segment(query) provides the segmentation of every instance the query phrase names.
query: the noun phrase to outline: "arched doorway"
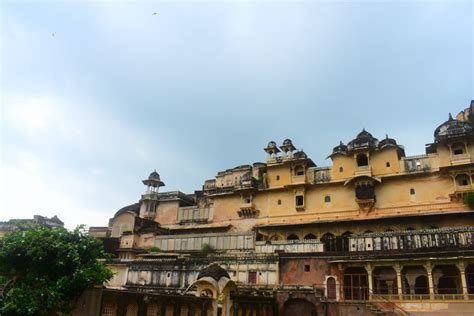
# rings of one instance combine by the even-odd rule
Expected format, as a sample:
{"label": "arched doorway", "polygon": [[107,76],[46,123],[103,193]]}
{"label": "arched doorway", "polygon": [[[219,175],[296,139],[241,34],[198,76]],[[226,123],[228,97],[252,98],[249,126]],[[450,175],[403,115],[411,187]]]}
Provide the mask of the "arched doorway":
{"label": "arched doorway", "polygon": [[325,233],[321,238],[321,242],[323,243],[325,253],[326,252],[332,252],[336,251],[335,238],[335,236],[331,233],[327,232],[329,233]]}
{"label": "arched doorway", "polygon": [[288,236],[287,239],[289,241],[295,241],[299,240],[299,237],[297,235],[293,234],[292,234]]}
{"label": "arched doorway", "polygon": [[341,247],[342,251],[349,251],[350,237],[353,233],[349,231],[347,231],[341,235]]}
{"label": "arched doorway", "polygon": [[407,266],[402,269],[401,273],[402,279],[402,294],[412,295],[417,294],[421,295],[425,294],[429,294],[429,286],[427,274],[426,269],[422,266]]}
{"label": "arched doorway", "polygon": [[331,300],[333,300],[337,299],[337,294],[336,281],[334,277],[329,277],[326,282],[327,294],[327,298]]}
{"label": "arched doorway", "polygon": [[434,284],[436,289],[435,293],[440,294],[461,294],[461,289],[460,274],[458,268],[454,265],[441,265],[435,267],[432,272]]}
{"label": "arched doorway", "polygon": [[367,271],[362,267],[349,267],[344,270],[343,286],[344,294],[344,298],[347,300],[368,300],[368,282]]}
{"label": "arched doorway", "polygon": [[414,294],[429,294],[429,284],[428,277],[424,275],[419,275],[415,280]]}
{"label": "arched doorway", "polygon": [[316,308],[314,304],[304,299],[296,298],[298,299],[291,299],[285,302],[283,309],[283,315],[288,316],[300,315],[317,316],[317,313]]}
{"label": "arched doorway", "polygon": [[391,295],[398,293],[397,288],[396,271],[391,267],[376,267],[373,271],[373,290],[374,294]]}
{"label": "arched doorway", "polygon": [[304,236],[304,240],[315,240],[316,238],[316,236],[314,234],[310,233]]}

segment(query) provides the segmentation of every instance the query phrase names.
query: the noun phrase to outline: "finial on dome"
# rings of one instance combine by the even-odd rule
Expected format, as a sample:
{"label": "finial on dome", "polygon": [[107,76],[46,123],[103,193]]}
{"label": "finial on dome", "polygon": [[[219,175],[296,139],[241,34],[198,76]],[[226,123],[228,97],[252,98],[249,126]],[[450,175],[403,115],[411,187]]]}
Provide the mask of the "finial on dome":
{"label": "finial on dome", "polygon": [[449,120],[448,118],[449,121],[453,120],[453,118],[451,113],[449,113]]}
{"label": "finial on dome", "polygon": [[388,139],[389,138],[387,133],[386,135],[386,139]]}
{"label": "finial on dome", "polygon": [[343,145],[342,139],[340,142],[340,145]]}

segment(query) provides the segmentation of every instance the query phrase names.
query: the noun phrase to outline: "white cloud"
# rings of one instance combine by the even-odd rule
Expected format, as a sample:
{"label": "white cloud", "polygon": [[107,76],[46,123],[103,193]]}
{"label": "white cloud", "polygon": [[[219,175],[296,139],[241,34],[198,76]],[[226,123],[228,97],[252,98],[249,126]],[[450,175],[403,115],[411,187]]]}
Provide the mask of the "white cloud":
{"label": "white cloud", "polygon": [[[142,129],[125,121],[126,117],[119,119],[112,114],[101,112],[99,108],[87,102],[70,97],[66,98],[50,95],[9,95],[4,98],[4,121],[2,132],[8,131],[9,139],[3,139],[4,144],[0,172],[0,220],[7,220],[13,218],[31,218],[36,214],[48,216],[57,215],[70,229],[81,223],[93,226],[107,225],[109,219],[117,209],[124,205],[136,202],[143,187],[138,179],[136,185],[126,182],[131,178],[139,178],[146,175],[138,174],[137,169],[151,169],[162,167],[171,170],[177,166],[183,166],[187,160],[186,149],[166,138],[158,136],[165,133],[157,126]],[[182,182],[188,179],[168,179],[168,183],[175,181]]]}

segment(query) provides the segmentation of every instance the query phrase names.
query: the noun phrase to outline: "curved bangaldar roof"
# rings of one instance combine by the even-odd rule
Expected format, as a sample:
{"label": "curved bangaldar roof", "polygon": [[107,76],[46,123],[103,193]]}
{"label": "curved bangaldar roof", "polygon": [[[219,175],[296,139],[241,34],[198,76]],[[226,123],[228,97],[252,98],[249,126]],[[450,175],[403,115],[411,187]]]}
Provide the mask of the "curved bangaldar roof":
{"label": "curved bangaldar roof", "polygon": [[388,134],[386,134],[386,137],[379,142],[378,147],[379,149],[383,149],[383,148],[391,146],[396,147],[398,147],[398,145],[395,139],[391,138],[388,137]]}
{"label": "curved bangaldar roof", "polygon": [[341,141],[340,140],[340,144],[337,146],[333,148],[332,154],[346,154],[347,152],[347,146]]}
{"label": "curved bangaldar roof", "polygon": [[437,142],[448,139],[460,137],[470,136],[474,136],[474,128],[469,122],[465,121],[460,121],[455,119],[454,120],[450,113],[448,120],[443,123],[437,127],[434,133],[435,142]]}
{"label": "curved bangaldar roof", "polygon": [[211,264],[211,265],[201,270],[198,275],[197,280],[198,280],[205,277],[210,277],[217,281],[218,281],[223,277],[229,278],[230,280],[230,277],[226,270],[221,267],[217,264]]}
{"label": "curved bangaldar roof", "polygon": [[378,139],[372,136],[372,134],[363,129],[356,137],[356,138],[351,141],[347,144],[347,150],[350,151],[354,150],[367,148],[372,149],[378,146]]}

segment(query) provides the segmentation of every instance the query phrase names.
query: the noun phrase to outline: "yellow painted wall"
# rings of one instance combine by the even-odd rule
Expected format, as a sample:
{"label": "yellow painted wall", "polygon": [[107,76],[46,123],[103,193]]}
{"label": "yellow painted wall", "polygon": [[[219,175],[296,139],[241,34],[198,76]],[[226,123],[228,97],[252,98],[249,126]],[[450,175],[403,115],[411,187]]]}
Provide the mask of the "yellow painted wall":
{"label": "yellow painted wall", "polygon": [[[369,163],[372,168],[373,176],[380,176],[384,175],[397,173],[401,170],[398,161],[397,148],[386,148],[381,151],[378,151],[371,154]],[[391,165],[387,168],[387,161]]]}
{"label": "yellow painted wall", "polygon": [[[352,156],[347,156],[339,154],[334,156],[333,155],[332,160],[333,164],[332,169],[331,179],[335,181],[352,177],[354,173],[355,167],[354,157],[351,155]],[[342,167],[344,172],[340,172],[340,167]]]}
{"label": "yellow painted wall", "polygon": [[176,224],[177,218],[177,211],[179,207],[179,201],[160,201],[157,210],[156,214],[155,221],[159,222],[162,225],[172,225]]}
{"label": "yellow painted wall", "polygon": [[129,231],[133,230],[134,226],[135,216],[132,214],[128,213],[124,213],[117,216],[113,219],[111,235],[111,237],[120,237],[123,231]]}

